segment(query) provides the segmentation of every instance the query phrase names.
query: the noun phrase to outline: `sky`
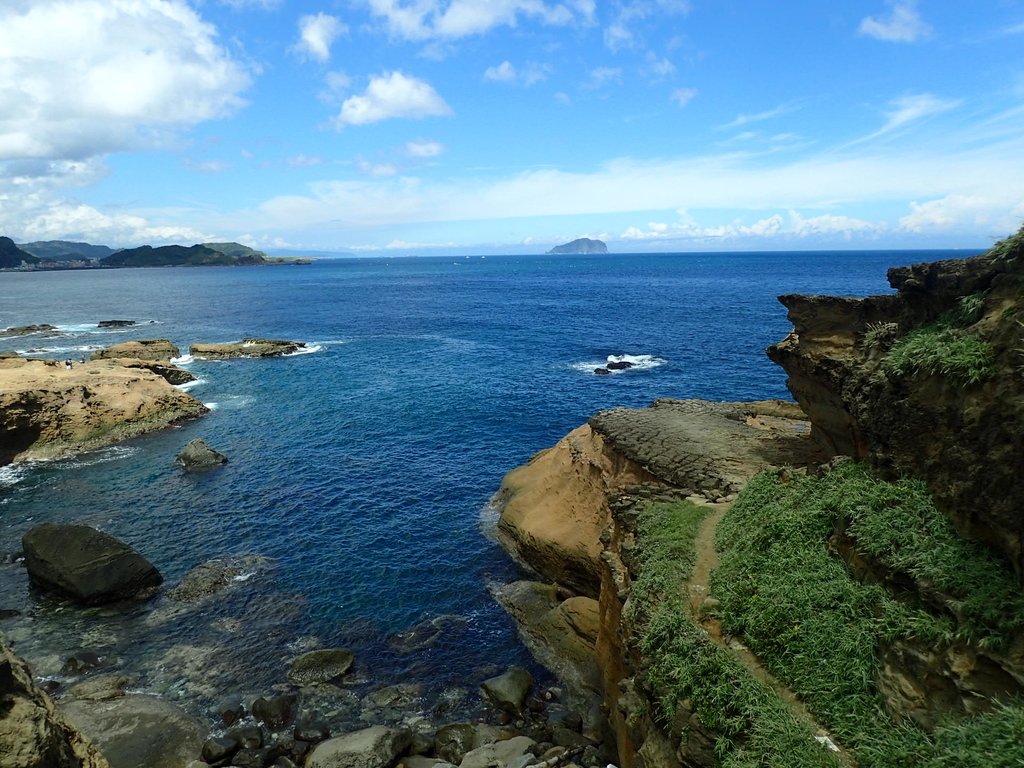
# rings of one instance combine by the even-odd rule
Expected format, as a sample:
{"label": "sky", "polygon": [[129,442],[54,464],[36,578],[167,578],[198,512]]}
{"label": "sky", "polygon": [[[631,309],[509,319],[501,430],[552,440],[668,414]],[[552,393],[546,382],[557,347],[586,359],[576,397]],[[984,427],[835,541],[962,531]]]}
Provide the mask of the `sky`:
{"label": "sky", "polygon": [[1024,0],[501,0],[0,0],[0,233],[21,242],[66,238],[116,246],[234,240],[271,252],[291,249],[356,253],[537,253],[577,237],[600,238],[615,252],[859,248],[981,248],[1017,230],[1024,221]]}

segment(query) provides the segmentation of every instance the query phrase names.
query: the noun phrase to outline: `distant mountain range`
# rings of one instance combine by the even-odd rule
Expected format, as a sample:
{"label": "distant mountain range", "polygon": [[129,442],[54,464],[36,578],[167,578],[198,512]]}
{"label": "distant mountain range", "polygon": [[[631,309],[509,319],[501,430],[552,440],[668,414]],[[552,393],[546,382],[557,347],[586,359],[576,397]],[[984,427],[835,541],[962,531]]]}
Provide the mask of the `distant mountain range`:
{"label": "distant mountain range", "polygon": [[136,248],[115,250],[107,246],[63,240],[41,241],[17,245],[9,238],[0,236],[0,269],[32,270],[134,267],[203,266],[223,265],[239,266],[286,263],[308,263],[303,258],[269,259],[265,253],[235,242],[207,243],[192,245],[143,246]]}
{"label": "distant mountain range", "polygon": [[591,254],[595,253],[604,254],[608,252],[607,246],[603,241],[585,238],[579,238],[568,243],[554,247],[546,253],[551,254]]}

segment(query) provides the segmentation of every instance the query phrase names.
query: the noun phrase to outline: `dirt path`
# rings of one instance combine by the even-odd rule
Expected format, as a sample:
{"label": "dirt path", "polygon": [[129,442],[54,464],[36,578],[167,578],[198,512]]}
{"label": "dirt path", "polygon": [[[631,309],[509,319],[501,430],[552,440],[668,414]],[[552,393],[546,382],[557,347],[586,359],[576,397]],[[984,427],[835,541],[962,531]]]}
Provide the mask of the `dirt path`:
{"label": "dirt path", "polygon": [[688,585],[688,602],[692,617],[716,643],[734,655],[752,675],[769,686],[783,699],[798,718],[809,724],[817,737],[827,739],[826,745],[835,750],[840,763],[847,768],[856,768],[856,761],[846,749],[840,746],[832,735],[817,722],[804,704],[794,692],[765,669],[753,652],[735,638],[728,638],[723,634],[719,621],[715,618],[702,616],[703,603],[710,595],[710,578],[719,561],[718,554],[715,548],[715,531],[730,507],[730,503],[710,504],[712,511],[705,519],[695,541],[695,563]]}

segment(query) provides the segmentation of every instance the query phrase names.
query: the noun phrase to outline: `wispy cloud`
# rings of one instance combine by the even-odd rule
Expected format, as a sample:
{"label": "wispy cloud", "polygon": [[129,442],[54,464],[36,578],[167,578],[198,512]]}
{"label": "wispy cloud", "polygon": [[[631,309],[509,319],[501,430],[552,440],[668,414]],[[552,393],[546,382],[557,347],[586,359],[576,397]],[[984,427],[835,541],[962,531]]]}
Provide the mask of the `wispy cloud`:
{"label": "wispy cloud", "polygon": [[306,56],[322,63],[326,63],[330,58],[331,47],[336,39],[342,35],[347,34],[348,28],[339,18],[322,13],[302,16],[299,21],[299,40],[295,46],[295,50],[301,55]]}
{"label": "wispy cloud", "polygon": [[600,66],[589,71],[589,78],[586,87],[590,89],[599,89],[609,84],[622,82],[622,68]]}
{"label": "wispy cloud", "polygon": [[404,146],[404,152],[410,157],[420,159],[427,159],[437,157],[444,153],[445,149],[444,145],[439,142],[425,139],[418,139],[407,142]]}
{"label": "wispy cloud", "polygon": [[798,109],[797,105],[790,103],[786,103],[778,106],[772,109],[754,113],[748,113],[741,114],[728,123],[720,126],[720,130],[726,130],[738,128],[752,123],[763,122],[794,111]]}
{"label": "wispy cloud", "polygon": [[452,114],[451,108],[431,85],[422,80],[394,71],[371,77],[364,94],[346,98],[336,119],[337,125],[363,125],[395,118],[422,118],[434,116],[446,116]]}
{"label": "wispy cloud", "polygon": [[932,27],[923,20],[917,10],[916,0],[888,0],[891,10],[888,16],[878,18],[870,16],[863,19],[859,26],[859,32],[864,35],[887,42],[914,42],[932,33]]}
{"label": "wispy cloud", "polygon": [[897,131],[908,126],[957,108],[963,102],[955,99],[943,99],[928,93],[906,95],[891,100],[886,115],[886,121],[881,128],[846,145],[852,146],[874,140]]}
{"label": "wispy cloud", "polygon": [[518,69],[510,61],[506,60],[499,64],[486,69],[483,76],[486,81],[521,84],[527,86],[533,85],[546,79],[551,71],[549,66],[531,62]]}
{"label": "wispy cloud", "polygon": [[593,4],[585,2],[546,3],[541,0],[490,0],[486,3],[473,0],[365,0],[372,14],[383,21],[387,30],[392,36],[412,41],[453,40],[484,34],[497,27],[515,26],[520,18],[536,20],[545,25],[564,26],[575,22],[588,23],[593,14]]}
{"label": "wispy cloud", "polygon": [[698,94],[698,90],[695,88],[678,88],[673,91],[670,97],[672,101],[681,107],[687,106]]}

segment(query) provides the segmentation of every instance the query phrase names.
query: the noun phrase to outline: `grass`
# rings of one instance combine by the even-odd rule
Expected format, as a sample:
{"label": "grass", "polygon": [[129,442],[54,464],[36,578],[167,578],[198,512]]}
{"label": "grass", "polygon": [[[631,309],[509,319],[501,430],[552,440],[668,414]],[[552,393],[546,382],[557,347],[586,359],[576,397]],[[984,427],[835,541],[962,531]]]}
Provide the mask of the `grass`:
{"label": "grass", "polygon": [[683,590],[695,563],[694,541],[709,510],[686,502],[650,505],[638,515],[636,554],[639,574],[632,586],[627,619],[641,628],[641,648],[648,663],[645,673],[646,682],[657,696],[656,718],[667,732],[675,721],[680,702],[687,700],[700,724],[715,732],[715,753],[720,765],[726,768],[748,768],[774,766],[781,768],[822,768],[839,765],[832,754],[814,740],[812,732],[767,685],[754,678],[732,654],[717,645],[691,619]]}
{"label": "grass", "polygon": [[933,322],[916,329],[893,343],[885,359],[885,367],[892,373],[911,376],[920,374],[941,375],[955,384],[966,385],[979,383],[994,373],[994,352],[991,345],[964,329],[980,320],[984,308],[984,294],[977,293],[961,298],[956,307]]}
{"label": "grass", "polygon": [[[1007,568],[980,549],[960,541],[919,482],[884,483],[875,480],[860,465],[844,464],[824,476],[799,478],[785,486],[767,474],[751,480],[717,530],[721,561],[714,578],[714,593],[720,600],[720,616],[724,629],[742,636],[771,672],[792,688],[823,723],[855,754],[860,766],[885,768],[954,765],[952,754],[962,757],[961,765],[1020,765],[1021,749],[998,753],[959,746],[978,742],[981,733],[1007,723],[1020,725],[1020,705],[944,727],[931,736],[911,724],[891,721],[874,683],[878,670],[878,651],[883,643],[904,637],[941,648],[959,635],[1000,641],[1022,625],[1024,607]],[[895,600],[883,587],[854,580],[843,562],[829,552],[828,540],[844,522],[859,551],[955,597],[963,619],[959,625],[947,615],[931,613],[920,604]]]}
{"label": "grass", "polygon": [[1024,225],[1017,232],[998,242],[993,245],[989,252],[998,258],[1006,260],[1011,260],[1019,257],[1024,254]]}

